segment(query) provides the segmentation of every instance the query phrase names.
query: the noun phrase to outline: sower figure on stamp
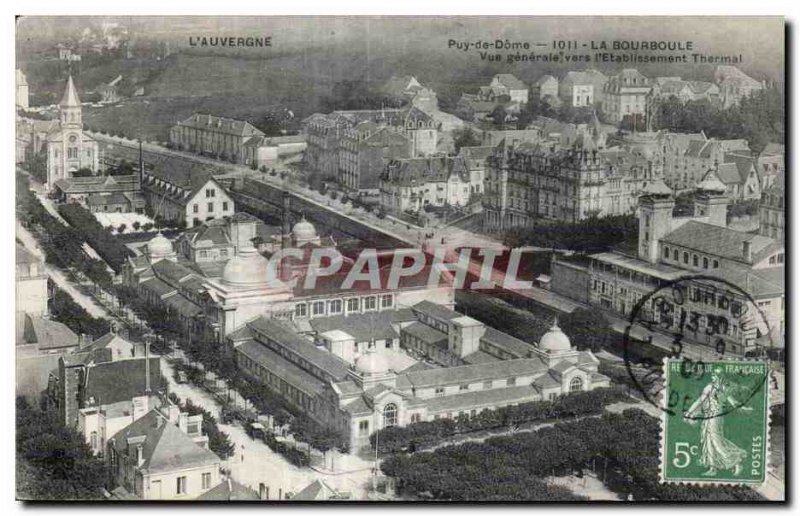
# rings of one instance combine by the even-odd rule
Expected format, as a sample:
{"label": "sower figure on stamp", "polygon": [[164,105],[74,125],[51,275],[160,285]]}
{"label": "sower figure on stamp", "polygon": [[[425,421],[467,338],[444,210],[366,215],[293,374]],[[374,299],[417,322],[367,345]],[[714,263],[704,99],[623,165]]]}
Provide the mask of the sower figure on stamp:
{"label": "sower figure on stamp", "polygon": [[691,424],[695,424],[698,419],[702,419],[700,435],[701,447],[700,464],[709,468],[702,476],[713,476],[720,470],[728,470],[733,469],[733,475],[738,476],[741,471],[741,465],[747,455],[746,451],[724,437],[724,406],[726,402],[745,411],[749,411],[753,408],[741,406],[731,395],[728,391],[728,386],[722,382],[722,368],[715,368],[711,373],[712,380],[703,390],[700,396],[684,414],[684,420]]}

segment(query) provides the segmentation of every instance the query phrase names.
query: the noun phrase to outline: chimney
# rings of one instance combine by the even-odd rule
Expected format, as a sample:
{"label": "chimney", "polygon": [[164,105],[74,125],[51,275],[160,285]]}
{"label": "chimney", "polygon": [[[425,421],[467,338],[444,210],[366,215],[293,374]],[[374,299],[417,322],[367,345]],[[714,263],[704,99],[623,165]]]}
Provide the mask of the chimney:
{"label": "chimney", "polygon": [[752,261],[752,251],[751,242],[749,241],[744,241],[742,244],[742,251],[743,257],[745,261],[750,262]]}

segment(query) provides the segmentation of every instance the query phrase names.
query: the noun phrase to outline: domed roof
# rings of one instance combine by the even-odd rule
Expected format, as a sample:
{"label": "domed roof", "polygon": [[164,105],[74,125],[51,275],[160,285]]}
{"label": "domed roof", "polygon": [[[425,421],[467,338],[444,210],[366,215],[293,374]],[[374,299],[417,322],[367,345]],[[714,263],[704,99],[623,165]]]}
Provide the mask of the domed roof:
{"label": "domed roof", "polygon": [[153,258],[162,258],[171,255],[173,252],[172,242],[168,239],[159,231],[155,237],[154,237],[148,242],[147,247],[148,254]]}
{"label": "domed roof", "polygon": [[543,350],[552,352],[567,351],[571,351],[571,343],[568,337],[562,331],[558,325],[557,319],[553,324],[553,325],[545,335],[539,340],[539,348]]}
{"label": "domed roof", "polygon": [[712,170],[705,176],[701,182],[696,185],[697,190],[712,192],[723,192],[723,193],[727,191],[727,187],[721,182],[716,173]]}
{"label": "domed roof", "polygon": [[229,260],[225,265],[222,276],[222,280],[225,284],[244,287],[261,285],[267,283],[268,279],[268,260],[264,257],[252,246],[240,248],[238,254]]}
{"label": "domed roof", "polygon": [[309,222],[303,217],[300,221],[293,226],[292,233],[295,240],[300,241],[308,241],[313,240],[317,238],[317,234],[315,226]]}
{"label": "domed roof", "polygon": [[375,375],[387,373],[389,369],[389,364],[385,357],[379,354],[373,349],[369,349],[366,353],[357,358],[355,362],[355,367],[360,373]]}

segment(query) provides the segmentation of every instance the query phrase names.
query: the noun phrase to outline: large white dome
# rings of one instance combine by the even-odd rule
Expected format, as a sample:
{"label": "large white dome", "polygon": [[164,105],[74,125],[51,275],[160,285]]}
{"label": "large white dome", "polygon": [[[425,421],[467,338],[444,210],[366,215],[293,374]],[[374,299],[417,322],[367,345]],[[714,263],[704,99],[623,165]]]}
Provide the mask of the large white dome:
{"label": "large white dome", "polygon": [[301,243],[311,241],[317,238],[317,234],[315,226],[309,222],[303,217],[300,221],[293,226],[292,233],[295,240]]}
{"label": "large white dome", "polygon": [[568,337],[560,328],[556,320],[550,330],[539,340],[539,348],[545,351],[555,352],[571,350],[571,343]]}
{"label": "large white dome", "polygon": [[262,285],[268,283],[268,260],[264,257],[253,247],[247,247],[239,250],[239,253],[228,261],[223,270],[222,281],[228,285],[245,287]]}
{"label": "large white dome", "polygon": [[171,241],[168,239],[159,231],[156,236],[149,241],[147,245],[147,251],[151,258],[163,258],[173,254],[173,249]]}
{"label": "large white dome", "polygon": [[370,350],[356,359],[355,364],[356,369],[363,374],[377,375],[385,373],[389,371],[389,364],[385,357],[384,357],[373,350]]}

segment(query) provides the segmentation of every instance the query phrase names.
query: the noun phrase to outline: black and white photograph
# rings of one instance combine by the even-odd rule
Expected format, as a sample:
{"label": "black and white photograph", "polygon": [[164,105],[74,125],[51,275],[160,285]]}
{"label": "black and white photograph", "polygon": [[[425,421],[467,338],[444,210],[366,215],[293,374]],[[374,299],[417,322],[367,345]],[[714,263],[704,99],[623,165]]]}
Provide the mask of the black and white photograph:
{"label": "black and white photograph", "polygon": [[131,4],[130,15],[19,15],[14,22],[15,330],[14,485],[18,502],[223,502],[261,504],[400,502],[595,504],[778,504],[787,503],[786,174],[788,20],[781,16],[602,16],[146,15]]}

